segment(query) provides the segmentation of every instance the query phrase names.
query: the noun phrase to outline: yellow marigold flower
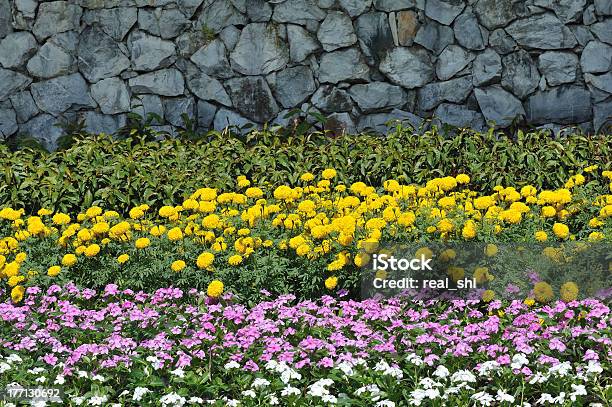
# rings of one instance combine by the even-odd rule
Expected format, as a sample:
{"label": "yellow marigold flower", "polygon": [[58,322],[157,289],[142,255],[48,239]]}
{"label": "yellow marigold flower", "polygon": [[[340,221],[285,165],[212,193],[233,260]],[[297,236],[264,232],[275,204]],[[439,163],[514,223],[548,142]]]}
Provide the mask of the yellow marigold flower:
{"label": "yellow marigold flower", "polygon": [[388,180],[383,183],[383,186],[386,191],[393,192],[400,190],[401,187],[398,181],[394,180]]}
{"label": "yellow marigold flower", "polygon": [[150,244],[150,239],[146,238],[147,237],[143,237],[138,239],[137,239],[135,243],[135,247],[138,249],[143,249],[149,246]]}
{"label": "yellow marigold flower", "polygon": [[86,249],[86,247],[82,245],[80,245],[76,247],[75,252],[77,255],[81,255],[81,254],[85,253]]}
{"label": "yellow marigold flower", "polygon": [[535,299],[533,298],[528,297],[522,302],[526,305],[530,307],[534,305],[535,303]]}
{"label": "yellow marigold flower", "polygon": [[224,286],[222,282],[218,280],[214,280],[208,285],[207,290],[207,294],[209,297],[216,298],[220,297],[222,295],[224,288]]}
{"label": "yellow marigold flower", "polygon": [[16,286],[12,288],[11,293],[11,298],[14,303],[18,303],[22,301],[25,292],[25,288],[22,286]]}
{"label": "yellow marigold flower", "polygon": [[602,207],[600,211],[599,216],[603,218],[611,217],[612,215],[612,205],[607,205],[603,207]]}
{"label": "yellow marigold flower", "polygon": [[494,205],[495,205],[495,200],[493,197],[489,196],[482,196],[484,197],[479,197],[474,200],[474,207],[479,210],[485,210]]}
{"label": "yellow marigold flower", "polygon": [[468,184],[470,181],[470,177],[466,174],[460,174],[455,177],[457,183],[462,184]]}
{"label": "yellow marigold flower", "polygon": [[68,267],[72,266],[77,263],[77,259],[76,255],[70,253],[65,255],[64,255],[62,259],[62,265]]}
{"label": "yellow marigold flower", "polygon": [[473,277],[478,285],[482,284],[486,282],[491,281],[495,278],[489,273],[489,269],[486,267],[478,267],[474,270]]}
{"label": "yellow marigold flower", "polygon": [[100,246],[97,244],[92,244],[88,246],[87,246],[84,252],[85,256],[89,257],[93,257],[97,255],[100,251]]}
{"label": "yellow marigold flower", "polygon": [[92,230],[94,234],[98,235],[102,235],[106,233],[110,230],[110,225],[106,222],[99,222],[94,225],[93,225],[91,230]]}
{"label": "yellow marigold flower", "polygon": [[61,267],[59,266],[52,266],[48,268],[47,274],[51,277],[56,277],[61,271]]}
{"label": "yellow marigold flower", "polygon": [[250,188],[249,188],[245,191],[245,195],[250,198],[256,199],[260,198],[264,195],[262,190],[260,188],[256,187],[252,187]]}
{"label": "yellow marigold flower", "polygon": [[329,276],[325,281],[325,287],[329,290],[334,290],[336,287],[338,282],[338,278],[334,276]]}
{"label": "yellow marigold flower", "polygon": [[537,241],[542,242],[546,241],[548,238],[548,236],[546,232],[544,231],[536,231],[534,236]]}
{"label": "yellow marigold flower", "polygon": [[570,281],[563,284],[560,288],[560,296],[562,301],[567,302],[575,301],[578,297],[579,289],[576,283]]}
{"label": "yellow marigold flower", "polygon": [[196,265],[201,269],[210,269],[214,261],[215,255],[209,252],[202,252],[198,257],[196,261]]}
{"label": "yellow marigold flower", "polygon": [[312,173],[308,172],[306,172],[300,176],[300,180],[304,182],[311,182],[315,177]]}
{"label": "yellow marigold flower", "polygon": [[157,226],[155,226],[150,229],[149,233],[153,236],[158,237],[164,234],[166,230],[165,226],[161,225]]}
{"label": "yellow marigold flower", "polygon": [[283,185],[276,188],[273,194],[276,199],[281,200],[286,200],[290,199],[293,195],[293,191],[290,187]]}
{"label": "yellow marigold flower", "polygon": [[132,208],[129,212],[129,215],[131,219],[136,220],[142,218],[144,215],[144,211],[139,208],[140,207],[134,207],[136,208]]}
{"label": "yellow marigold flower", "polygon": [[541,303],[546,303],[553,299],[554,295],[552,287],[546,282],[540,281],[534,285],[533,291],[535,300]]}
{"label": "yellow marigold flower", "polygon": [[426,232],[429,233],[435,233],[437,230],[436,226],[429,226],[426,228]]}
{"label": "yellow marigold flower", "polygon": [[452,280],[456,282],[464,278],[465,274],[465,272],[464,268],[455,266],[451,266],[447,268],[447,273],[451,278]]}
{"label": "yellow marigold flower", "polygon": [[103,216],[108,219],[113,218],[117,218],[120,216],[118,212],[110,210],[104,213]]}
{"label": "yellow marigold flower", "polygon": [[547,218],[551,218],[555,216],[556,214],[557,213],[555,208],[551,206],[543,206],[541,210],[542,217]]}
{"label": "yellow marigold flower", "polygon": [[306,256],[311,250],[310,246],[307,244],[301,244],[296,250],[296,254],[301,257]]}
{"label": "yellow marigold flower", "polygon": [[123,264],[127,262],[129,259],[130,258],[128,254],[122,254],[118,256],[117,261],[119,264]]}
{"label": "yellow marigold flower", "polygon": [[52,218],[53,223],[59,226],[60,225],[65,225],[69,224],[71,220],[69,215],[62,213],[56,213]]}
{"label": "yellow marigold flower", "polygon": [[15,262],[19,264],[22,264],[27,258],[27,254],[24,252],[19,252],[15,257]]}
{"label": "yellow marigold flower", "polygon": [[588,239],[590,241],[599,241],[605,238],[603,233],[598,231],[594,231],[589,234]]}
{"label": "yellow marigold flower", "polygon": [[169,218],[174,216],[177,215],[177,212],[175,208],[171,206],[162,206],[159,210],[159,215],[164,218]]}
{"label": "yellow marigold flower", "polygon": [[171,264],[171,268],[174,272],[178,272],[182,270],[186,267],[186,263],[182,260],[176,260]]}
{"label": "yellow marigold flower", "polygon": [[444,218],[437,223],[437,229],[442,233],[448,233],[452,232],[454,228],[454,224],[448,219]]}
{"label": "yellow marigold flower", "polygon": [[440,260],[447,262],[451,260],[455,259],[457,254],[455,250],[448,248],[450,249],[445,249],[440,255]]}
{"label": "yellow marigold flower", "polygon": [[24,276],[10,276],[8,280],[8,284],[10,287],[14,287],[26,279],[25,278]]}
{"label": "yellow marigold flower", "polygon": [[555,223],[553,226],[553,232],[555,236],[561,239],[567,239],[569,236],[569,229],[567,225],[560,223]]}
{"label": "yellow marigold flower", "polygon": [[481,298],[483,302],[488,303],[492,301],[495,297],[495,295],[494,291],[490,290],[486,290],[481,294]]}
{"label": "yellow marigold flower", "polygon": [[534,186],[530,185],[525,185],[527,186],[522,187],[520,191],[520,193],[523,197],[527,198],[528,197],[534,196],[537,194],[537,190]]}
{"label": "yellow marigold flower", "polygon": [[476,236],[477,232],[476,231],[476,223],[472,220],[467,220],[462,229],[462,237],[467,240],[472,239]]}
{"label": "yellow marigold flower", "polygon": [[80,230],[77,234],[78,239],[83,242],[86,242],[92,239],[93,237],[91,233],[87,228]]}
{"label": "yellow marigold flower", "polygon": [[588,225],[588,226],[592,228],[596,228],[602,226],[604,222],[597,218],[593,218],[589,220]]}
{"label": "yellow marigold flower", "polygon": [[328,168],[328,169],[323,170],[322,175],[323,178],[329,180],[335,177],[336,177],[337,173],[335,169]]}
{"label": "yellow marigold flower", "polygon": [[221,222],[219,216],[215,214],[211,214],[207,216],[202,220],[202,226],[203,226],[208,229],[214,229],[221,226]]}
{"label": "yellow marigold flower", "polygon": [[168,231],[167,236],[170,241],[178,241],[182,239],[183,239],[183,234],[182,229],[178,227],[174,227]]}
{"label": "yellow marigold flower", "polygon": [[424,259],[431,259],[433,256],[433,252],[430,248],[426,247],[422,247],[418,249],[417,249],[415,253],[415,258],[421,258],[422,255]]}
{"label": "yellow marigold flower", "polygon": [[493,244],[487,244],[485,247],[484,252],[486,256],[491,257],[495,256],[498,252],[499,251],[497,246]]}
{"label": "yellow marigold flower", "polygon": [[245,188],[250,186],[251,184],[251,182],[249,180],[245,179],[240,179],[237,184],[239,188]]}
{"label": "yellow marigold flower", "polygon": [[88,209],[87,210],[85,214],[88,218],[94,218],[101,215],[103,211],[102,210],[100,207],[96,206],[93,206]]}
{"label": "yellow marigold flower", "polygon": [[231,266],[236,266],[240,265],[243,261],[243,257],[237,254],[229,257],[228,262]]}

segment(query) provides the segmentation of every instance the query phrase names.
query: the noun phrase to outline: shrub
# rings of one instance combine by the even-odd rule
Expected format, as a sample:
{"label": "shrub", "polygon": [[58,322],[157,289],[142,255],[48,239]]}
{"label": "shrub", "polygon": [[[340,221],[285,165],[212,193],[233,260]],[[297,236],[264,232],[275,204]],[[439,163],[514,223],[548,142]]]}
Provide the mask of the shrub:
{"label": "shrub", "polygon": [[518,133],[515,139],[494,132],[480,133],[464,130],[451,137],[446,137],[434,129],[420,134],[398,126],[385,137],[366,135],[345,135],[332,138],[322,133],[303,134],[292,136],[270,131],[254,131],[242,138],[227,132],[210,132],[205,138],[195,141],[168,139],[160,141],[114,140],[106,135],[83,138],[66,150],[52,153],[29,149],[13,152],[0,144],[0,204],[24,208],[31,213],[42,207],[71,212],[103,203],[124,214],[132,207],[144,203],[156,208],[181,201],[202,184],[224,189],[232,187],[236,176],[245,175],[260,185],[278,185],[296,182],[301,173],[316,172],[328,167],[338,168],[343,183],[362,181],[377,187],[388,179],[397,179],[405,183],[423,183],[435,177],[465,173],[472,174],[473,184],[479,191],[487,191],[498,185],[511,185],[518,187],[528,184],[541,188],[558,188],[576,169],[592,165],[609,166],[612,159],[612,137],[572,135],[559,139],[552,138],[547,132]]}

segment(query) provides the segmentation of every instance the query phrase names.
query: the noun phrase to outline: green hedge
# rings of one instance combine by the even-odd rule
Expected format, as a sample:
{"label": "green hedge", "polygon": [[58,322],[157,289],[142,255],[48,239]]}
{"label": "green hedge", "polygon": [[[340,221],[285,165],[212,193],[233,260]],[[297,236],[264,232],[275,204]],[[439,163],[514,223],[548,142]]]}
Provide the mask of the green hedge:
{"label": "green hedge", "polygon": [[520,132],[513,138],[493,132],[477,133],[465,129],[448,138],[435,129],[419,134],[398,126],[385,137],[366,135],[346,135],[334,137],[320,133],[306,135],[288,136],[268,131],[254,131],[243,137],[213,131],[198,141],[183,141],[176,139],[149,141],[128,139],[116,140],[108,136],[89,136],[77,141],[68,149],[52,153],[27,148],[13,152],[0,143],[0,206],[22,207],[31,212],[43,207],[72,212],[94,204],[126,210],[144,202],[154,207],[176,203],[199,187],[210,186],[222,188],[233,185],[236,176],[243,174],[261,185],[268,183],[275,185],[295,182],[302,173],[332,167],[344,175],[344,182],[361,181],[378,186],[386,179],[396,178],[408,182],[422,183],[440,175],[470,174],[474,184],[484,191],[501,184],[519,186],[529,183],[539,187],[558,187],[576,170],[589,165],[609,166],[612,159],[612,138],[604,136],[571,135],[556,139],[544,131],[524,133]]}

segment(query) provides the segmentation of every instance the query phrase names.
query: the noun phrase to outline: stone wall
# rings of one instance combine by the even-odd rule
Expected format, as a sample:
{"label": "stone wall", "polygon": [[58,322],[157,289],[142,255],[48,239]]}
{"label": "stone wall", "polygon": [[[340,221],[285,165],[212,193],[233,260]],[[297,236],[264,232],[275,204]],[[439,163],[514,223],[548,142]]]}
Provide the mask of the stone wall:
{"label": "stone wall", "polygon": [[62,129],[52,126],[59,121],[84,120],[90,132],[112,132],[125,123],[127,111],[160,114],[170,126],[183,126],[182,112],[190,115],[203,129],[243,123],[285,122],[284,115],[293,108],[312,109],[331,117],[350,131],[366,129],[384,130],[384,123],[391,118],[402,118],[414,123],[432,115],[449,124],[484,128],[488,120],[507,127],[517,115],[534,125],[579,124],[591,131],[600,127],[612,114],[612,0],[78,0],[64,1],[0,0],[0,137],[29,133],[53,148]]}

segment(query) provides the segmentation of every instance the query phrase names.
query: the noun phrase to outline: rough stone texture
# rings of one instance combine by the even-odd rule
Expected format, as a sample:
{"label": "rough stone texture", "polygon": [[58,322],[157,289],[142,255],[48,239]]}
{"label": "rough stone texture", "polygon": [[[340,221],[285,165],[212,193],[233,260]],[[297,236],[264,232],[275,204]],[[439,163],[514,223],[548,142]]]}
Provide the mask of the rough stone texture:
{"label": "rough stone texture", "polygon": [[[484,118],[497,121],[498,128],[508,126],[517,115],[549,129],[576,123],[589,132],[606,121],[612,95],[612,3],[608,0],[76,0],[72,1],[0,0],[0,103],[2,136],[16,137],[29,129],[50,133],[36,136],[52,147],[58,134],[50,121],[86,119],[88,129],[107,132],[122,126],[128,112],[159,115],[151,124],[160,131],[176,134],[175,126],[185,126],[181,112],[189,114],[201,129],[227,125],[227,119],[242,127],[252,120],[257,128],[267,122],[292,124],[281,117],[294,110],[321,112],[331,118],[323,127],[337,133],[371,126],[383,131],[383,122],[397,115],[416,124],[437,114],[434,122],[481,128]],[[557,104],[562,108],[548,112]]]}
{"label": "rough stone texture", "polygon": [[586,122],[591,120],[593,116],[593,111],[588,90],[575,86],[560,86],[544,92],[538,92],[529,98],[525,105],[525,109],[528,121],[535,124],[555,123],[562,124],[574,124]]}
{"label": "rough stone texture", "polygon": [[290,108],[299,105],[315,92],[316,87],[311,69],[305,66],[295,66],[297,67],[288,68],[273,74],[273,78],[268,78],[268,81],[277,100],[283,107]]}
{"label": "rough stone texture", "polygon": [[604,127],[608,128],[607,129],[604,134],[610,134],[612,131],[612,99],[609,99],[608,101],[594,105],[593,114],[594,114],[593,123],[595,131],[599,132]]}
{"label": "rough stone texture", "polygon": [[547,84],[551,86],[556,86],[561,84],[574,82],[577,76],[578,62],[578,57],[572,53],[553,51],[549,51],[540,55],[538,61],[538,65],[540,73],[545,76]]}
{"label": "rough stone texture", "polygon": [[537,88],[540,78],[537,67],[535,63],[526,51],[522,50],[503,57],[502,62],[503,67],[501,84],[505,88],[510,91],[515,95],[522,99],[531,93]]}
{"label": "rough stone texture", "polygon": [[474,86],[482,86],[497,82],[501,80],[502,66],[501,58],[493,49],[488,49],[477,55],[473,63],[473,80]]}
{"label": "rough stone texture", "polygon": [[345,50],[340,50],[329,53],[325,53],[321,56],[318,80],[323,83],[337,83],[343,81],[367,81],[369,77],[369,69],[363,60],[362,56],[358,50],[353,48]]}
{"label": "rough stone texture", "polygon": [[57,118],[49,114],[42,114],[33,118],[20,126],[20,132],[26,135],[30,135],[35,137],[40,141],[43,146],[49,150],[53,150],[57,148],[57,141],[63,133],[62,129],[56,126],[57,122]]}
{"label": "rough stone texture", "polygon": [[33,32],[36,37],[42,40],[51,36],[54,34],[72,30],[78,30],[83,9],[77,5],[73,4],[69,1],[54,1],[52,2],[45,2],[39,5],[36,22],[33,27]]}
{"label": "rough stone texture", "polygon": [[95,101],[90,97],[88,85],[85,80],[79,73],[68,75],[55,78],[39,82],[33,83],[31,87],[32,95],[36,103],[41,110],[56,116],[74,106],[91,107],[96,107]]}
{"label": "rough stone texture", "polygon": [[257,75],[266,74],[281,69],[287,64],[289,57],[289,53],[286,44],[278,38],[278,34],[277,30],[274,26],[261,23],[252,23],[243,29],[239,40],[230,56],[231,65],[234,70],[245,75]]}
{"label": "rough stone texture", "polygon": [[566,26],[552,13],[544,13],[516,21],[507,26],[506,30],[514,39],[520,45],[531,48],[544,49],[558,49],[571,48],[575,46],[577,42],[571,30]]}
{"label": "rough stone texture", "polygon": [[355,44],[357,40],[350,17],[342,12],[330,12],[321,24],[317,33],[318,40],[322,45],[324,50],[328,52]]}
{"label": "rough stone texture", "polygon": [[475,89],[475,95],[480,109],[487,121],[493,121],[497,127],[505,127],[510,125],[517,116],[525,116],[525,111],[520,101],[510,93],[504,90],[496,84],[488,87]]}
{"label": "rough stone texture", "polygon": [[478,111],[470,109],[466,106],[462,105],[443,103],[437,107],[434,113],[435,118],[434,123],[439,126],[443,124],[447,124],[453,126],[463,128],[470,128],[479,131],[484,131],[486,127],[485,121],[483,115]]}
{"label": "rough stone texture", "polygon": [[278,106],[267,83],[263,77],[244,77],[242,78],[234,78],[227,81],[227,86],[234,105],[240,114],[247,118],[256,122],[262,123],[270,120],[275,117],[279,110]]}
{"label": "rough stone texture", "polygon": [[128,89],[124,81],[118,78],[110,78],[99,81],[91,86],[91,92],[93,99],[99,104],[101,111],[105,114],[114,114],[126,112],[130,111],[130,97]]}
{"label": "rough stone texture", "polygon": [[102,79],[116,76],[130,67],[130,61],[125,52],[127,50],[95,26],[88,28],[81,34],[78,46],[78,67],[83,76],[91,82],[96,82]]}
{"label": "rough stone texture", "polygon": [[441,80],[446,80],[451,78],[465,68],[476,57],[464,49],[456,45],[449,45],[439,56],[436,66],[436,71],[437,77]]}
{"label": "rough stone texture", "polygon": [[590,41],[583,50],[580,59],[580,64],[583,72],[588,73],[604,73],[609,71],[612,67],[612,46],[596,41]]}
{"label": "rough stone texture", "polygon": [[421,110],[426,111],[433,109],[441,103],[446,102],[459,103],[464,101],[469,95],[473,88],[472,81],[472,77],[467,76],[446,81],[428,84],[418,90],[418,96],[419,106]]}
{"label": "rough stone texture", "polygon": [[394,83],[409,89],[420,87],[431,81],[433,77],[434,70],[429,57],[423,50],[417,50],[410,48],[395,48],[381,61],[379,69],[384,74]]}
{"label": "rough stone texture", "polygon": [[465,7],[465,2],[462,0],[427,0],[425,9],[425,13],[428,17],[445,25],[450,25],[458,15],[462,12]]}
{"label": "rough stone texture", "polygon": [[423,125],[423,119],[420,117],[410,112],[404,111],[398,109],[394,109],[390,112],[386,113],[378,113],[360,116],[357,126],[357,131],[372,131],[376,133],[383,134],[387,132],[389,128],[388,126],[394,127],[398,121],[402,123],[402,124],[411,126],[416,129]]}
{"label": "rough stone texture", "polygon": [[35,38],[30,32],[15,32],[8,35],[0,41],[0,65],[5,68],[16,68],[24,64],[37,50],[37,43]]}
{"label": "rough stone texture", "polygon": [[168,67],[173,64],[176,58],[176,49],[173,43],[151,35],[138,31],[133,34],[130,39],[129,47],[133,69],[139,71],[151,71]]}
{"label": "rough stone texture", "polygon": [[305,29],[298,25],[288,24],[287,27],[287,33],[290,50],[290,60],[293,62],[301,62],[314,52],[320,49],[321,47],[315,38]]}
{"label": "rough stone texture", "polygon": [[173,69],[164,69],[161,70],[143,74],[130,79],[129,81],[129,85],[132,91],[137,94],[150,93],[165,96],[177,96],[183,94],[184,90],[184,78],[180,71]]}
{"label": "rough stone texture", "polygon": [[14,134],[18,131],[18,127],[16,114],[13,109],[6,109],[0,108],[0,139],[4,139]]}
{"label": "rough stone texture", "polygon": [[382,82],[373,82],[366,84],[357,84],[352,86],[349,90],[349,94],[363,112],[372,112],[380,109],[395,108],[402,108],[409,100],[407,93],[401,87]]}
{"label": "rough stone texture", "polygon": [[347,112],[351,111],[353,107],[353,103],[349,95],[346,91],[328,85],[324,85],[316,91],[312,98],[312,102],[317,108],[326,113],[339,112]]}

